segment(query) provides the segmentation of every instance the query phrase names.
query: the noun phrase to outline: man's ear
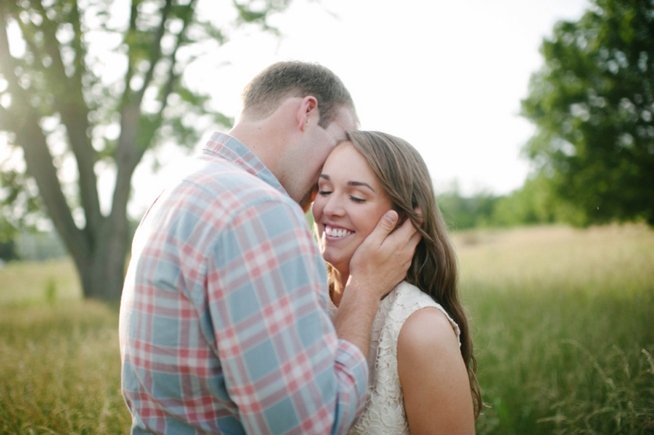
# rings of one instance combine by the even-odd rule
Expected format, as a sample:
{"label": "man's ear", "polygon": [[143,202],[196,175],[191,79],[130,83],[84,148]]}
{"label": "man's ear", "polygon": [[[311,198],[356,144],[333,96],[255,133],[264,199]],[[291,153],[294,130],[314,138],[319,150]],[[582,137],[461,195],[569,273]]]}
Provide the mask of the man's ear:
{"label": "man's ear", "polygon": [[312,96],[307,96],[303,98],[298,111],[298,126],[302,132],[303,131],[311,118],[315,116],[319,116],[319,112],[317,99]]}

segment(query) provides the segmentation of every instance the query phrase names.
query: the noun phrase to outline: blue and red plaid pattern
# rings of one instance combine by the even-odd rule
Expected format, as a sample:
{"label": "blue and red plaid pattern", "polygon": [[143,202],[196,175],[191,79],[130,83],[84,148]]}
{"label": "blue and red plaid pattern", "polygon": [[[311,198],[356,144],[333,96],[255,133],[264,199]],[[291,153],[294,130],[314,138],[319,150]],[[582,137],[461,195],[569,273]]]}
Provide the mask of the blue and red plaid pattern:
{"label": "blue and red plaid pattern", "polygon": [[157,432],[161,433],[298,434],[346,433],[364,406],[368,370],[364,355],[353,345],[338,338],[326,311],[328,294],[325,266],[300,207],[288,195],[270,171],[241,143],[225,134],[215,133],[198,159],[198,166],[171,188],[165,190],[146,213],[134,237],[130,264],[124,285],[120,316],[120,338],[123,394],[133,417],[132,433]]}

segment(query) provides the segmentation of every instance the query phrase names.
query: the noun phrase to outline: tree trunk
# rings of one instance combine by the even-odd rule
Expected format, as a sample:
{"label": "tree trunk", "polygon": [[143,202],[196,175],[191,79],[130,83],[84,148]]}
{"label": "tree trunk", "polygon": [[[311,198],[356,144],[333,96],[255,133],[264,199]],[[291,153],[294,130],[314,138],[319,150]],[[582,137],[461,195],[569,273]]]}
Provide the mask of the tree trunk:
{"label": "tree trunk", "polygon": [[121,295],[124,277],[126,252],[129,242],[129,231],[127,218],[123,215],[118,217],[114,223],[111,219],[106,219],[95,237],[95,246],[89,258],[75,261],[76,266],[81,282],[84,297],[105,300],[119,300]]}
{"label": "tree trunk", "polygon": [[127,216],[127,205],[131,189],[131,181],[133,173],[143,154],[135,149],[138,133],[139,108],[133,104],[125,108],[121,114],[121,133],[116,154],[117,175],[112,200],[112,209],[108,217],[104,218],[101,224],[92,235],[92,244],[90,258],[76,261],[77,267],[85,297],[106,300],[118,300],[121,296],[124,277],[126,255],[130,241],[129,224]]}
{"label": "tree trunk", "polygon": [[[50,218],[73,259],[78,273],[84,297],[105,300],[118,300],[121,295],[124,276],[125,261],[129,240],[129,226],[126,211],[131,177],[138,161],[138,154],[129,156],[119,169],[120,181],[116,183],[112,211],[108,217],[100,217],[96,225],[78,228],[73,220],[70,209],[63,194],[52,158],[48,150],[45,137],[41,129],[29,127],[38,124],[38,117],[32,112],[27,112],[22,120],[14,119],[18,137],[23,149],[28,171],[36,182]],[[80,183],[90,182],[82,178],[80,173]]]}

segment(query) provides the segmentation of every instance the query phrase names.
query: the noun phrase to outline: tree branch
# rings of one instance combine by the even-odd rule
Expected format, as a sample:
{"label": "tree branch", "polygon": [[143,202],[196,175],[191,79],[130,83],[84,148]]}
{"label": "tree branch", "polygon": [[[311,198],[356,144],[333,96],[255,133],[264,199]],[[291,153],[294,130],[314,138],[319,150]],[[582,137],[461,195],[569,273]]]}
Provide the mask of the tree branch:
{"label": "tree branch", "polygon": [[175,47],[173,51],[170,55],[170,66],[168,70],[167,80],[164,85],[160,96],[161,108],[158,115],[162,119],[164,110],[167,106],[167,98],[172,92],[175,83],[180,76],[174,72],[176,64],[176,55],[179,49],[183,44],[188,27],[192,21],[195,0],[190,0],[188,5],[186,6],[187,12],[184,14],[183,25],[178,34],[177,34]]}
{"label": "tree branch", "polygon": [[[127,203],[129,199],[129,193],[131,189],[131,180],[133,172],[140,161],[150,141],[145,141],[139,136],[144,133],[140,129],[141,111],[140,107],[144,94],[154,75],[154,69],[162,56],[161,41],[165,33],[165,25],[172,7],[172,0],[167,0],[161,10],[161,21],[155,33],[150,52],[149,68],[144,77],[142,86],[128,104],[124,105],[121,111],[121,131],[116,152],[116,163],[117,171],[116,182],[113,195],[111,215],[119,215],[126,212]],[[137,10],[134,1],[132,7],[132,15],[130,19],[130,32],[136,32],[136,18]],[[128,93],[130,70],[128,69],[125,86]]]}
{"label": "tree branch", "polygon": [[121,101],[120,107],[123,108],[129,103],[132,91],[131,92],[130,83],[134,74],[134,54],[131,42],[136,36],[136,21],[138,14],[138,1],[133,0],[131,4],[130,10],[129,27],[126,33],[125,42],[128,48],[127,56],[128,58],[128,65],[124,81],[125,85]]}
{"label": "tree branch", "polygon": [[161,10],[161,22],[154,35],[154,39],[151,45],[149,64],[149,68],[143,79],[143,83],[136,95],[135,99],[140,104],[147,89],[154,75],[155,68],[162,55],[161,41],[165,33],[165,25],[172,7],[172,0],[167,0]]}
{"label": "tree branch", "polygon": [[72,217],[69,206],[63,194],[56,170],[48,149],[45,136],[41,129],[32,127],[38,124],[39,115],[31,111],[24,118],[21,127],[16,129],[17,142],[22,147],[29,175],[36,180],[40,195],[47,209],[48,214],[77,263],[87,261],[91,254],[89,240],[76,225]]}
{"label": "tree branch", "polygon": [[[35,180],[49,215],[62,238],[77,261],[83,261],[89,255],[89,248],[88,241],[74,223],[68,204],[62,192],[60,183],[42,130],[38,128],[39,122],[39,116],[29,106],[25,111],[18,105],[12,104],[12,109],[8,110],[0,105],[0,117],[3,121],[1,127],[13,132],[16,136],[16,142],[23,150],[28,172]],[[15,73],[15,62],[9,52],[8,40],[5,25],[0,32],[0,65],[2,65],[4,78],[7,80],[12,97],[16,99],[28,100],[29,96],[18,84],[18,78]]]}
{"label": "tree branch", "polygon": [[[184,15],[182,27],[176,37],[176,43],[172,52],[169,56],[170,61],[170,65],[168,69],[167,78],[160,92],[159,99],[161,104],[159,112],[157,114],[157,129],[160,127],[163,121],[163,113],[167,106],[167,100],[174,88],[175,84],[179,78],[179,74],[175,74],[175,68],[177,64],[176,55],[180,47],[183,45],[187,29],[192,21],[195,0],[190,0],[188,5],[186,7],[186,12]],[[142,156],[146,150],[144,146],[140,151]]]}
{"label": "tree branch", "polygon": [[87,72],[84,60],[86,54],[86,50],[83,43],[83,33],[81,28],[80,13],[77,0],[73,0],[72,5],[69,22],[73,25],[74,37],[71,43],[71,45],[76,55],[74,65],[75,66],[73,80],[76,85],[81,89],[83,89],[83,85],[82,80],[86,72]]}
{"label": "tree branch", "polygon": [[[96,153],[90,142],[88,134],[89,128],[89,110],[82,92],[83,87],[82,78],[83,72],[78,70],[70,78],[66,73],[65,68],[56,34],[58,25],[49,19],[42,5],[39,1],[36,7],[43,20],[41,28],[43,30],[45,43],[43,49],[52,60],[51,71],[47,71],[45,75],[49,89],[55,97],[54,108],[60,115],[63,124],[65,125],[71,149],[76,158],[79,174],[79,188],[81,203],[85,213],[87,230],[91,234],[95,234],[102,222],[102,218],[97,187],[97,179],[94,168],[96,157]],[[72,44],[78,66],[83,65],[83,61],[77,61],[85,56],[80,40],[77,44]],[[74,29],[80,27],[79,13],[72,13],[69,18],[77,21],[71,23]],[[38,48],[31,44],[35,53],[38,54]]]}
{"label": "tree branch", "polygon": [[[3,121],[1,127],[16,134],[16,144],[22,147],[29,175],[34,178],[49,215],[62,238],[77,261],[83,261],[89,254],[89,242],[75,224],[68,204],[63,194],[54,164],[44,135],[39,126],[39,117],[29,105],[23,110],[19,104],[13,104],[10,111],[0,105],[0,117]],[[7,80],[10,93],[15,100],[29,101],[29,93],[19,86],[15,60],[10,54],[9,49],[6,23],[2,21],[2,27],[0,33],[0,64],[5,80]]]}

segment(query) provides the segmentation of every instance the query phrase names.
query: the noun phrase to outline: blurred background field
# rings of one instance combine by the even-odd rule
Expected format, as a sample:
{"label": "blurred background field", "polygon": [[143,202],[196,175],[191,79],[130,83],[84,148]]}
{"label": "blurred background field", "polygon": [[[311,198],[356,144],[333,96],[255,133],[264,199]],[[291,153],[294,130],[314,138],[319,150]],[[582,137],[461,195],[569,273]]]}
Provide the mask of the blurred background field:
{"label": "blurred background field", "polygon": [[615,225],[580,230],[557,226],[499,231],[474,231],[457,234],[455,238],[461,265],[461,291],[470,313],[478,362],[478,375],[487,407],[477,425],[478,433],[519,434],[585,433],[610,434],[653,433],[654,424],[654,232],[643,226],[619,226]]}
{"label": "blurred background field", "polygon": [[[617,225],[578,230],[560,226],[460,232],[453,234],[461,266],[461,290],[471,318],[481,386],[486,407],[476,426],[479,434],[545,434],[562,433],[607,434],[647,434],[654,430],[654,231],[642,225]],[[118,305],[84,300],[69,259],[42,262],[8,264],[0,272],[0,433],[128,433],[130,418],[120,394],[120,369],[117,330]]]}

